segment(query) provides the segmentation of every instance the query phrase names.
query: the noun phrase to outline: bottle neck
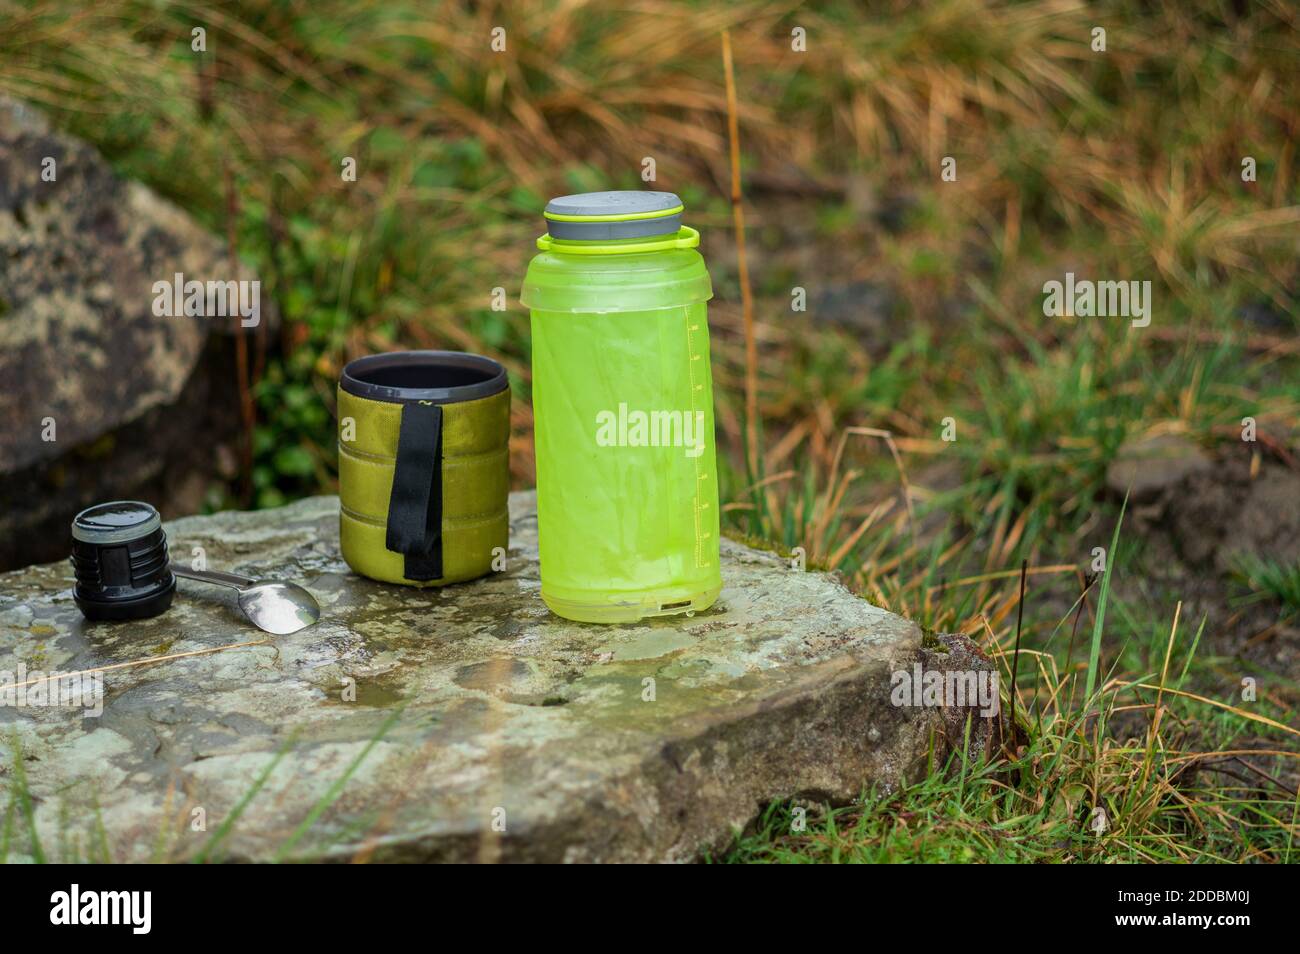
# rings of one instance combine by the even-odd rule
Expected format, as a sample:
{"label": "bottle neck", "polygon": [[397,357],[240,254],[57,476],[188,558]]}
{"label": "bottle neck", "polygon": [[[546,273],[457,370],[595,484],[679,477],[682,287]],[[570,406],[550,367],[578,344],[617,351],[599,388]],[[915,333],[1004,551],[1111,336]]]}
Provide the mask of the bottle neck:
{"label": "bottle neck", "polygon": [[642,238],[591,241],[554,238],[548,233],[538,238],[537,246],[540,250],[564,254],[587,255],[605,255],[628,254],[697,247],[699,243],[699,231],[684,225],[675,234]]}

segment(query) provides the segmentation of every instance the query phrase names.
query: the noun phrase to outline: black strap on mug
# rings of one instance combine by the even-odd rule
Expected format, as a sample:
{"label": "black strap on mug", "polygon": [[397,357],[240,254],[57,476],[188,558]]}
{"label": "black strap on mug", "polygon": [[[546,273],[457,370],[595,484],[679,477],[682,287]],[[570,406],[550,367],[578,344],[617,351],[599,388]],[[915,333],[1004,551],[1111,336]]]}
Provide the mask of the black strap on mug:
{"label": "black strap on mug", "polygon": [[442,406],[426,402],[403,404],[395,468],[387,520],[386,549],[404,555],[404,577],[417,581],[430,581],[442,578]]}

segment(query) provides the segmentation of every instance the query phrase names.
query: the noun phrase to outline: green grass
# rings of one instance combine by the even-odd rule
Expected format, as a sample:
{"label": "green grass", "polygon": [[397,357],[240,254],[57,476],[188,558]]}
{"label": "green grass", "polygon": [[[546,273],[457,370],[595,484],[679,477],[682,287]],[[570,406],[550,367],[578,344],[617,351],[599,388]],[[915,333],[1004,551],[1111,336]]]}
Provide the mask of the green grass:
{"label": "green grass", "polygon": [[[753,827],[715,860],[731,863],[1180,863],[1255,860],[1289,861],[1289,826],[1294,825],[1294,800],[1285,792],[1262,798],[1253,785],[1230,781],[1229,786],[1180,784],[1179,795],[1194,807],[1187,810],[1164,804],[1152,814],[1145,811],[1150,791],[1130,796],[1116,790],[1095,801],[1087,773],[1079,769],[1050,775],[1033,769],[1055,751],[1038,741],[1016,762],[979,764],[932,775],[896,793],[869,792],[851,806],[806,808],[805,831],[795,831],[793,802],[770,804]],[[1135,759],[1141,748],[1130,748],[1117,754]],[[1093,810],[1099,807],[1106,811],[1104,827]]]}
{"label": "green grass", "polygon": [[[1049,682],[1052,693],[1038,693],[1039,707],[1026,715],[1030,741],[1018,751],[967,761],[958,752],[897,792],[868,791],[851,805],[833,806],[800,800],[774,803],[715,860],[731,863],[1110,863],[1289,862],[1298,809],[1294,792],[1269,776],[1295,777],[1296,736],[1273,730],[1274,748],[1290,754],[1260,755],[1249,768],[1234,754],[1239,748],[1258,749],[1260,723],[1251,714],[1232,706],[1173,700],[1178,727],[1143,738],[1110,735],[1104,727],[1120,707],[1153,706],[1153,692],[1108,688],[1099,693],[1100,711],[1040,704],[1045,697],[1068,699],[1072,694],[1069,676]],[[1187,738],[1186,726],[1195,726],[1194,741]]]}
{"label": "green grass", "polygon": [[1300,563],[1293,562],[1287,563],[1246,553],[1238,555],[1235,559],[1238,578],[1252,590],[1251,600],[1272,599],[1280,604],[1287,619],[1300,614]]}
{"label": "green grass", "polygon": [[37,863],[42,863],[47,859],[36,829],[34,803],[27,783],[23,752],[16,736],[11,739],[12,767],[12,780],[9,790],[10,797],[6,813],[2,840],[0,844],[0,861],[7,860],[13,844],[15,818],[20,819],[27,827],[31,859]]}
{"label": "green grass", "polygon": [[[112,863],[115,859],[97,802],[93,809],[95,823],[90,830],[90,839],[84,850],[75,832],[80,828],[69,821],[73,803],[67,792],[57,795],[58,823],[56,827],[58,850],[51,855],[41,838],[36,819],[35,803],[27,782],[21,747],[15,738],[11,740],[11,780],[7,787],[8,800],[0,829],[0,864],[25,854],[18,849],[25,846],[27,858],[36,863]],[[225,859],[224,846],[251,805],[260,796],[278,765],[297,745],[300,733],[296,730],[289,735],[246,790],[197,849],[191,852],[179,849],[176,826],[166,821],[167,807],[162,809],[152,859],[154,863],[181,861],[215,863]],[[405,710],[404,704],[393,710],[339,775],[329,785],[290,834],[270,853],[274,863],[295,859],[295,851],[339,797],[374,748],[400,720]],[[357,833],[358,837],[366,834],[363,820]],[[25,841],[18,841],[21,834],[26,834]]]}
{"label": "green grass", "polygon": [[[1280,8],[1223,4],[953,0],[796,8],[763,0],[710,4],[658,0],[628,8],[445,4],[433,18],[412,3],[255,1],[208,21],[210,54],[196,57],[187,43],[197,12],[169,1],[117,0],[97,4],[11,4],[0,24],[0,88],[47,109],[58,124],[93,141],[123,174],[145,181],[238,245],[282,319],[248,385],[258,405],[247,484],[213,482],[211,505],[269,506],[334,487],[333,384],[344,361],[363,353],[416,346],[481,350],[507,363],[516,397],[511,463],[517,486],[533,484],[527,316],[514,301],[547,195],[601,188],[638,188],[641,157],[657,157],[660,187],[680,192],[703,235],[717,295],[710,306],[723,505],[730,534],[806,552],[809,567],[836,569],[861,594],[934,630],[969,633],[1008,674],[1021,560],[1030,563],[1017,710],[1029,714],[1027,748],[984,765],[951,766],[904,790],[813,815],[810,832],[789,832],[789,805],[773,805],[726,860],[1292,860],[1297,774],[1294,758],[1219,756],[1233,747],[1295,750],[1294,737],[1256,718],[1295,725],[1300,690],[1280,673],[1256,703],[1239,699],[1240,676],[1254,668],[1205,618],[1183,618],[1168,649],[1179,584],[1155,585],[1132,511],[1103,488],[1107,468],[1126,439],[1177,432],[1222,459],[1241,455],[1240,420],[1250,415],[1268,440],[1245,451],[1271,467],[1300,446],[1300,384],[1294,240],[1300,221],[1300,189],[1291,142],[1300,114],[1294,23]],[[725,187],[726,131],[718,34],[729,26],[735,50],[759,347],[762,486],[743,464],[744,350]],[[1041,286],[1069,270],[1086,277],[1152,281],[1153,325],[1139,330],[1121,320],[1044,318]],[[1237,565],[1242,599],[1293,620],[1300,600],[1295,566],[1249,553]],[[883,290],[883,308],[853,299],[847,328],[790,308],[792,287],[836,295],[856,281]],[[1159,741],[1149,737],[1155,693],[1126,683],[1159,681],[1170,651],[1166,687],[1218,700],[1219,707],[1166,692]],[[11,794],[1,845],[16,846],[26,809]],[[509,53],[491,55],[483,32],[489,18],[508,28]],[[1111,571],[1087,589],[1092,548],[1105,545]],[[760,181],[775,174],[819,188],[814,199]],[[1112,818],[1100,838],[1085,826],[1096,806]],[[789,50],[791,27],[808,29],[809,53]],[[358,158],[358,182],[341,182],[340,157]],[[886,441],[849,428],[887,430],[900,454],[901,474]],[[1107,27],[1107,53],[1089,49],[1090,28]],[[957,182],[939,180],[938,160],[957,158]],[[1257,182],[1240,181],[1242,155],[1257,159]],[[498,285],[513,302],[503,313],[488,304]],[[905,473],[912,513],[897,499]]]}
{"label": "green grass", "polygon": [[1104,624],[1106,605],[1110,593],[1112,576],[1110,565],[1118,563],[1118,547],[1124,512],[1127,507],[1127,496],[1126,496],[1106,557],[1108,561],[1107,570],[1103,572],[1092,636],[1084,694],[1085,700],[1091,701],[1097,683],[1100,655],[1103,637],[1105,631]]}

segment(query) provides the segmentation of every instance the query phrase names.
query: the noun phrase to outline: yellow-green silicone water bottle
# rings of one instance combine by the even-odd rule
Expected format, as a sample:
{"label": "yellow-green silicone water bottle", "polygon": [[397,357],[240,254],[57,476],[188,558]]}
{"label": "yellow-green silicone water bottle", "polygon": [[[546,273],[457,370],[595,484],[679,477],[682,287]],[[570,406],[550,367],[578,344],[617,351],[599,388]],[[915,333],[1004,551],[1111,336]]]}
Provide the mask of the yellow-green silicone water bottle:
{"label": "yellow-green silicone water bottle", "polygon": [[520,300],[531,310],[533,387],[542,597],[553,612],[572,620],[611,623],[706,609],[720,592],[718,497],[706,302],[713,294],[695,230],[682,226],[683,203],[672,193],[620,191],[566,196],[552,200],[544,210],[548,228],[527,271]]}

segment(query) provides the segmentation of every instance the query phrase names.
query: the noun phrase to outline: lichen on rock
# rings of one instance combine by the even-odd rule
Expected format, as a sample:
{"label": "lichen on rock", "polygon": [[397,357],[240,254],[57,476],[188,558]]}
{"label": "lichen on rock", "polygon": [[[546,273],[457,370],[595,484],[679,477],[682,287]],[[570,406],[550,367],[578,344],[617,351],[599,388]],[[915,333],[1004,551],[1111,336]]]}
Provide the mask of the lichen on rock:
{"label": "lichen on rock", "polygon": [[[0,577],[0,671],[33,664],[66,672],[130,661],[149,663],[104,673],[104,712],[97,718],[69,708],[0,709],[0,733],[18,740],[41,843],[90,848],[102,821],[109,856],[122,860],[194,857],[267,773],[216,855],[237,860],[288,858],[406,860],[685,861],[725,845],[768,802],[809,792],[847,803],[869,785],[897,786],[921,772],[945,725],[941,711],[891,705],[890,673],[920,660],[941,667],[944,657],[923,649],[918,625],[862,601],[825,573],[799,572],[774,554],[722,542],[724,592],[714,609],[698,615],[609,627],[568,622],[550,614],[539,597],[535,496],[525,492],[511,497],[511,544],[505,571],[472,583],[425,591],[377,583],[354,576],[337,555],[337,498],[316,497],[276,510],[185,518],[166,525],[174,553],[203,546],[209,567],[297,581],[312,590],[323,608],[321,623],[288,636],[268,638],[245,625],[227,594],[182,580],[174,608],[156,619],[113,625],[82,621],[70,599],[71,573],[66,564],[35,566]],[[347,780],[310,829],[294,833],[340,777]],[[253,645],[157,662],[159,646],[170,656],[238,643]],[[16,778],[7,759],[0,768],[0,798],[7,798]]]}

